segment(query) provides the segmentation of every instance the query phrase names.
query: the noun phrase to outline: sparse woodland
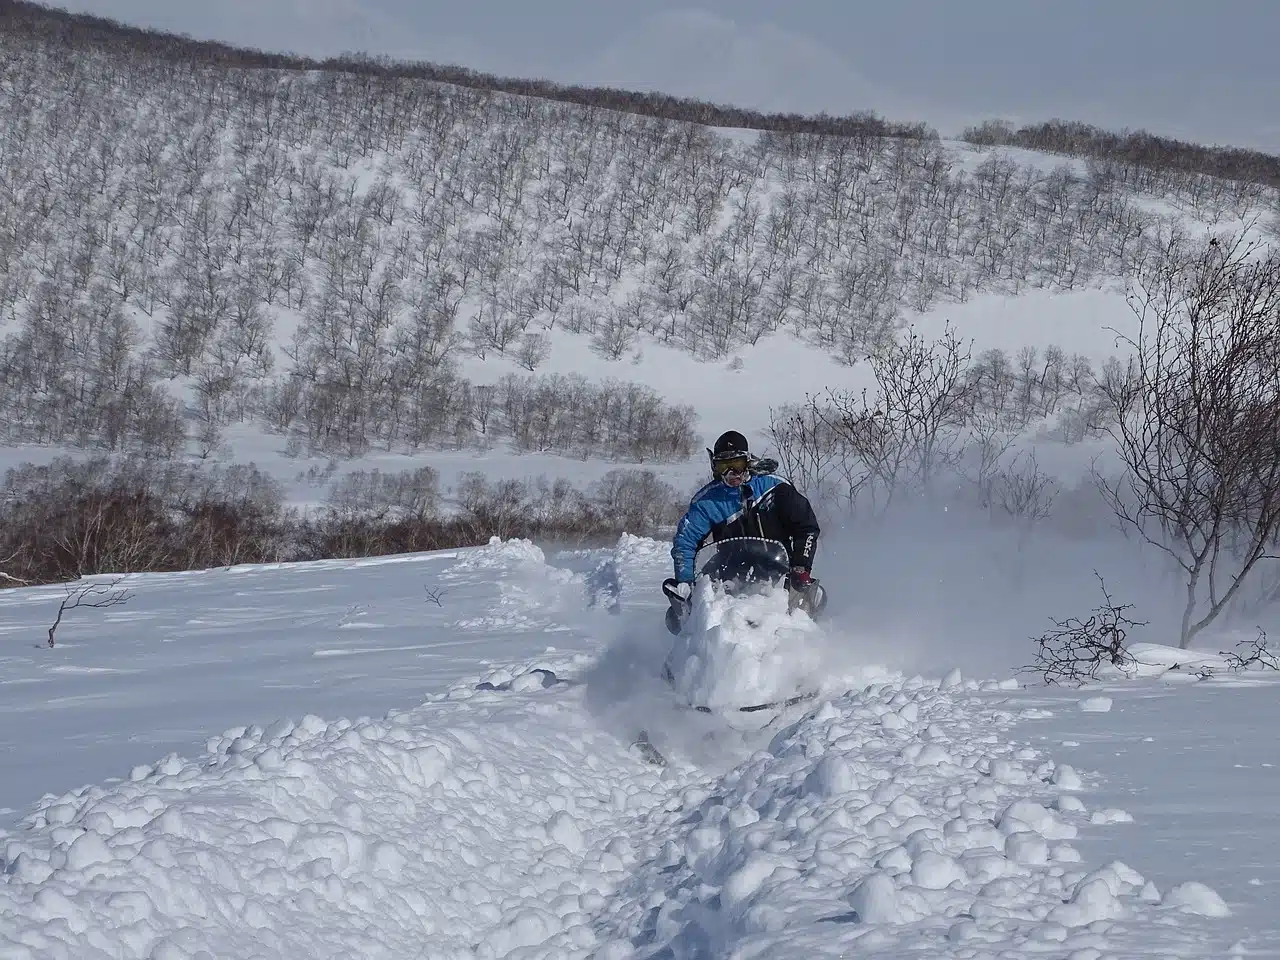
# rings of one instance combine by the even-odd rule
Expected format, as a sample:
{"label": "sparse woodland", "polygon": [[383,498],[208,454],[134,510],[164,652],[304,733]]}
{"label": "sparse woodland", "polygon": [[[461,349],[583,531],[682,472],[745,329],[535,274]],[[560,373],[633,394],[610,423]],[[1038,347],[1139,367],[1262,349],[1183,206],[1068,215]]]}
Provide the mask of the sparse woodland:
{"label": "sparse woodland", "polygon": [[[306,72],[206,63],[100,37],[73,42],[29,27],[0,34],[0,186],[0,419],[8,442],[65,443],[170,456],[190,441],[212,450],[226,424],[250,422],[289,436],[296,450],[333,455],[493,444],[641,461],[684,456],[693,448],[692,416],[639,389],[536,379],[553,332],[584,336],[604,358],[623,358],[654,339],[712,361],[779,329],[789,331],[851,364],[891,342],[903,308],[963,300],[977,291],[1084,287],[1127,274],[1153,254],[1147,239],[1157,221],[1143,197],[1171,198],[1209,216],[1235,215],[1256,199],[1219,180],[1183,174],[1134,178],[1114,163],[1040,170],[992,153],[966,171],[934,136],[766,132],[750,147],[688,122],[459,86],[383,72]],[[530,371],[522,382],[474,383],[456,373],[463,354],[510,357]],[[667,423],[658,437],[641,425]]]}
{"label": "sparse woodland", "polygon": [[[674,98],[497,78],[457,69],[355,58],[324,63],[188,40],[4,1],[0,18],[0,442],[73,445],[124,460],[15,472],[4,487],[0,569],[12,580],[50,580],[82,573],[422,549],[499,534],[579,537],[659,529],[677,515],[679,496],[639,465],[686,458],[697,450],[697,414],[631,382],[539,373],[556,337],[582,337],[603,360],[630,359],[657,342],[711,363],[776,332],[802,338],[842,363],[870,365],[875,392],[779,396],[771,436],[784,468],[815,497],[879,515],[909,493],[960,483],[973,502],[1025,532],[1049,516],[1058,487],[1014,441],[1029,430],[1052,442],[1113,441],[1132,476],[1099,478],[1120,518],[1183,565],[1191,584],[1184,642],[1216,616],[1236,574],[1267,568],[1276,540],[1274,479],[1261,467],[1275,435],[1276,297],[1190,230],[1258,225],[1280,234],[1280,158],[1057,122],[1019,129],[993,122],[966,132],[972,155],[945,144],[929,128],[874,118],[765,115]],[[444,517],[435,474],[356,475],[319,518],[291,515],[262,476],[172,467],[180,453],[213,454],[229,424],[252,424],[281,436],[291,453],[347,458],[374,452],[505,447],[629,463],[591,491],[552,482],[500,490],[474,475],[458,490],[459,514]],[[1146,293],[1147,322],[1133,358],[1098,368],[1057,348],[973,354],[955,330],[930,343],[904,324],[906,314],[992,292],[1082,289],[1110,283]],[[1211,485],[1199,473],[1179,489],[1149,457],[1153,441],[1161,457],[1207,449],[1204,471],[1234,470]],[[1194,382],[1212,361],[1214,410],[1192,417],[1166,384]],[[1195,326],[1248,339],[1225,353],[1189,351],[1180,331]],[[462,359],[510,359],[490,380],[460,375]],[[1179,271],[1195,263],[1219,287],[1178,288]],[[1153,375],[1173,347],[1183,351],[1183,381]],[[1072,159],[1024,161],[999,146],[1027,147]],[[1217,497],[1206,521],[1177,497]],[[1233,380],[1241,350],[1250,358],[1248,386]],[[715,125],[758,129],[751,139],[717,134]],[[1222,442],[1172,433],[1193,422]]]}

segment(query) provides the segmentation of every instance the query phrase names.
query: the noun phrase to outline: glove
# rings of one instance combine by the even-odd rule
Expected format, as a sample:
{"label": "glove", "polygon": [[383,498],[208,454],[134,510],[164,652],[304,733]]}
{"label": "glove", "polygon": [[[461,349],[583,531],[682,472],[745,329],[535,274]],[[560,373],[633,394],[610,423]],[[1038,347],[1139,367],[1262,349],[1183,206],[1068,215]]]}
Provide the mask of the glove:
{"label": "glove", "polygon": [[693,588],[692,582],[684,581],[679,581],[674,578],[669,578],[663,582],[664,591],[669,596],[673,594],[677,596],[684,601],[688,601],[692,594]]}

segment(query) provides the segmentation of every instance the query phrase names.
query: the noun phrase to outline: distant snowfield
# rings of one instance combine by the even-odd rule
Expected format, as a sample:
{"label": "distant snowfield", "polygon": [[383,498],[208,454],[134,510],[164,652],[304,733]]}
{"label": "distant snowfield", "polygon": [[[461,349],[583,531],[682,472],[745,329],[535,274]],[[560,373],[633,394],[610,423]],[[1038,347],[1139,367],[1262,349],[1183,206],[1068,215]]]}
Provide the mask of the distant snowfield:
{"label": "distant snowfield", "polygon": [[[1264,673],[1198,679],[1144,647],[1150,675],[1079,691],[1021,687],[1011,678],[887,670],[849,650],[822,677],[831,695],[778,717],[755,714],[736,722],[676,708],[655,673],[669,639],[660,624],[667,544],[625,537],[614,549],[552,555],[520,542],[426,555],[128,577],[129,604],[68,614],[55,649],[40,646],[61,588],[0,592],[1,804],[10,808],[0,846],[0,957],[305,958],[978,957],[1276,957],[1280,827],[1270,735],[1280,717],[1280,697]],[[669,767],[650,766],[628,745],[643,724],[670,759]],[[598,589],[611,579],[621,587],[614,614]]]}

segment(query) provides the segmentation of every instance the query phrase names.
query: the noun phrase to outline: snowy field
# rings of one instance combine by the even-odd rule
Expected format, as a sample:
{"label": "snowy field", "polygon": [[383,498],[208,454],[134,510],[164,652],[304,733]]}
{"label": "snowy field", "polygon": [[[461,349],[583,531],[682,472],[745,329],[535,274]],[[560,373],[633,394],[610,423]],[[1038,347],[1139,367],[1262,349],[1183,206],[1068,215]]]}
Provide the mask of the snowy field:
{"label": "snowy field", "polygon": [[[668,568],[667,544],[626,538],[613,550],[547,553],[521,542],[411,557],[128,577],[128,603],[67,613],[51,650],[43,641],[64,590],[53,587],[0,592],[3,706],[0,958],[555,958],[1050,957],[1280,957],[1278,769],[1270,734],[1280,720],[1280,698],[1267,673],[1217,674],[1206,680],[1165,665],[1088,690],[1045,689],[1005,670],[988,677],[951,666],[968,658],[941,636],[893,667],[840,616],[826,624],[822,698],[787,711],[726,718],[680,709],[656,673],[668,645],[657,584]],[[643,726],[670,762],[650,765],[630,744]],[[1147,647],[1142,658],[1156,665],[1168,651]]]}

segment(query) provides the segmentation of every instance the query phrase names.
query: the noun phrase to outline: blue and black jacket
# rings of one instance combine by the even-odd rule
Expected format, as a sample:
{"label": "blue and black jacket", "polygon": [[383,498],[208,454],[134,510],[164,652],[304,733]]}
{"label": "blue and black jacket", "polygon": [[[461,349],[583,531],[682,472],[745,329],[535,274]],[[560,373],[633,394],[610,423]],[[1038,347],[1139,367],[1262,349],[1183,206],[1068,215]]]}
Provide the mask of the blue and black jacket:
{"label": "blue and black jacket", "polygon": [[754,475],[737,489],[716,478],[705,485],[694,495],[684,516],[678,524],[671,551],[677,581],[693,582],[695,553],[708,542],[716,542],[731,537],[762,537],[776,540],[787,546],[792,566],[811,570],[820,528],[811,504],[788,480],[772,474]]}

